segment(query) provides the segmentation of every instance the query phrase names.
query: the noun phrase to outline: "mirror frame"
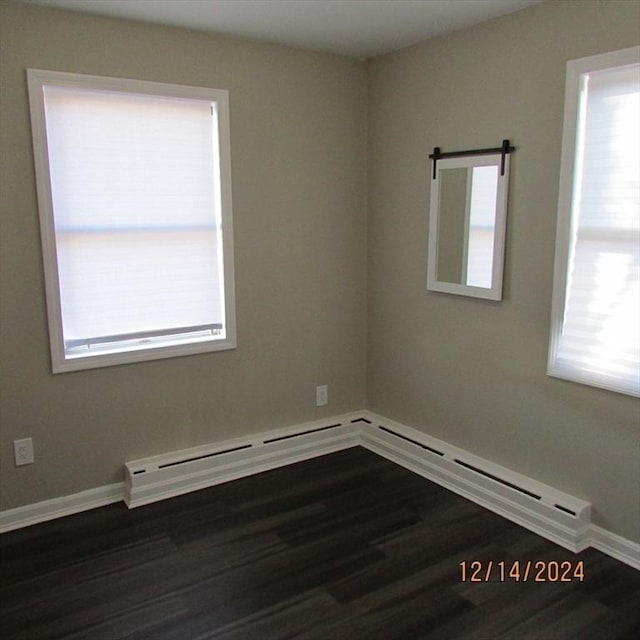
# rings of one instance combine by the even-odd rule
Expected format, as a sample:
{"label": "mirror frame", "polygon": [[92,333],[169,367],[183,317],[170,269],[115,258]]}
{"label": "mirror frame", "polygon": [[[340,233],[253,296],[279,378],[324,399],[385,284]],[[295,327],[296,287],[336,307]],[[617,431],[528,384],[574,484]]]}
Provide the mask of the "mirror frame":
{"label": "mirror frame", "polygon": [[[485,155],[465,156],[438,159],[434,175],[430,180],[431,184],[429,223],[427,281],[427,290],[493,300],[502,300],[508,192],[509,170],[509,154],[494,153]],[[439,250],[438,239],[440,224],[440,212],[439,207],[441,187],[441,171],[445,169],[481,167],[482,166],[498,166],[495,229],[492,263],[491,286],[487,288],[439,280],[437,272]],[[504,172],[499,171],[504,161]]]}

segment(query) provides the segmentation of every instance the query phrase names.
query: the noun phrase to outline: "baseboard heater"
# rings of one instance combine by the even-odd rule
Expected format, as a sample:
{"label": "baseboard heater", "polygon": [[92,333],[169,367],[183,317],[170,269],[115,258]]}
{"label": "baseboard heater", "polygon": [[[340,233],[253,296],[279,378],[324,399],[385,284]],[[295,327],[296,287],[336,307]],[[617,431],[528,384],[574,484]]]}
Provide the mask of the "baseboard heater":
{"label": "baseboard heater", "polygon": [[449,445],[403,425],[386,420],[378,420],[373,417],[367,425],[361,427],[361,442],[363,446],[477,503],[575,552],[587,548],[591,516],[591,507],[590,503],[558,491],[551,487]]}
{"label": "baseboard heater", "polygon": [[404,425],[365,411],[259,434],[254,436],[179,451],[125,463],[125,501],[129,507],[135,507],[336,451],[360,445],[500,515],[509,519],[574,552],[580,551],[589,545],[591,504],[450,445]]}
{"label": "baseboard heater", "polygon": [[291,428],[265,432],[252,437],[226,441],[217,445],[206,445],[125,463],[126,488],[125,501],[129,507],[135,507],[293,463],[354,446],[359,444],[358,431],[351,426],[350,416],[343,419],[334,417],[328,421],[308,423]]}

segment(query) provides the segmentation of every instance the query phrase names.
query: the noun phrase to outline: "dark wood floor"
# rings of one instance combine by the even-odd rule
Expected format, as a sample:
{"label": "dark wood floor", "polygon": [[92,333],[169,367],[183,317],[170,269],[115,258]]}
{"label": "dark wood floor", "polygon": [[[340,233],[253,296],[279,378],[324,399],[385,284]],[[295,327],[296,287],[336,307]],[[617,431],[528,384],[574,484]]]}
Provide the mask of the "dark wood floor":
{"label": "dark wood floor", "polygon": [[[5,640],[55,638],[181,640],[363,639],[584,640],[609,640],[640,637],[640,573],[592,549],[577,556],[363,449],[355,448],[130,511],[122,503],[0,535],[0,636]],[[509,570],[527,561],[584,563],[584,581],[544,583],[511,579],[502,582],[496,569],[484,583],[490,560]],[[483,582],[462,581],[460,562],[482,562]]]}

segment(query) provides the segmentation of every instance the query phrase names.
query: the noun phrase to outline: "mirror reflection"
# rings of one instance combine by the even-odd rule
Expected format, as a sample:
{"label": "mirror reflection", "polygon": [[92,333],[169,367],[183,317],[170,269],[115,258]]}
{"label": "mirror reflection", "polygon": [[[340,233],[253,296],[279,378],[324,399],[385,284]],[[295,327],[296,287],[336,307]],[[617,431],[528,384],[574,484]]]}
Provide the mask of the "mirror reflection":
{"label": "mirror reflection", "polygon": [[438,263],[437,268],[438,280],[487,288],[491,288],[495,229],[498,167],[493,165],[484,167],[454,168],[442,170],[440,177],[440,195],[439,208],[440,214]]}

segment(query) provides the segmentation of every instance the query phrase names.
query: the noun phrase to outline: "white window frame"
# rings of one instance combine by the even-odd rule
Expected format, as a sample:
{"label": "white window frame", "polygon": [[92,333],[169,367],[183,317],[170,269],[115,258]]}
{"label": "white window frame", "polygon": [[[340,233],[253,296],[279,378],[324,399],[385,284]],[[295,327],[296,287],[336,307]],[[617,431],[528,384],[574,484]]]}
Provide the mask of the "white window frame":
{"label": "white window frame", "polygon": [[[558,358],[559,343],[562,335],[565,314],[569,272],[571,262],[574,231],[573,209],[576,189],[574,176],[578,159],[577,155],[582,114],[581,109],[581,99],[582,79],[584,74],[636,64],[640,61],[640,46],[569,61],[567,65],[563,132],[558,209],[549,348],[547,375],[634,396],[640,395],[636,380],[608,381],[596,374],[564,365]],[[638,143],[630,139],[629,144]]]}
{"label": "white window frame", "polygon": [[[236,347],[236,332],[231,181],[229,98],[226,90],[127,79],[28,69],[27,73],[37,194],[40,223],[52,368],[53,373],[58,373],[232,349]],[[172,345],[159,334],[157,339],[147,336],[121,345],[122,351],[72,357],[65,351],[52,193],[50,174],[44,99],[45,86],[85,88],[145,95],[210,101],[217,111],[218,133],[220,207],[223,257],[222,261],[223,275],[221,284],[224,288],[224,329],[221,336],[209,336],[195,335],[186,339],[193,342],[174,340]]]}

